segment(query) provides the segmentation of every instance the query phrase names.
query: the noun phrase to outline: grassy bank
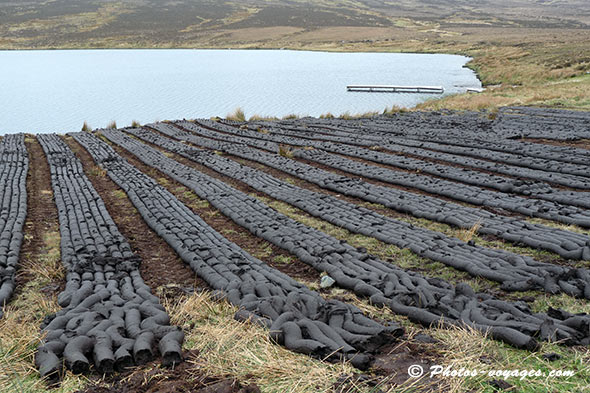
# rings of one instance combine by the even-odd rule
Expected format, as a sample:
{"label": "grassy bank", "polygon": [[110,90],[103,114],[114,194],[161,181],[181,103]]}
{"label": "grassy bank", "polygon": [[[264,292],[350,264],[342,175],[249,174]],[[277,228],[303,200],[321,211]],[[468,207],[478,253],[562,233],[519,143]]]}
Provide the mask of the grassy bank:
{"label": "grassy bank", "polygon": [[[438,53],[457,54],[472,57],[466,66],[476,73],[485,89],[482,93],[464,93],[426,101],[411,110],[437,110],[442,109],[467,110],[495,110],[500,107],[514,105],[539,106],[578,110],[590,110],[590,30],[545,29],[539,30],[518,28],[514,29],[488,31],[484,29],[465,30],[455,35],[439,36],[437,40],[425,34],[414,40],[386,40],[344,42],[324,41],[295,42],[284,46],[251,43],[238,45],[237,48],[254,49],[283,47],[287,49],[347,52]],[[327,114],[325,116],[356,117],[373,115],[378,113],[361,113]],[[387,111],[392,108],[382,108]]]}
{"label": "grassy bank", "polygon": [[294,49],[302,49],[338,51],[414,52],[419,53],[447,53],[463,55],[473,58],[465,65],[475,72],[485,88],[482,93],[467,93],[429,100],[417,106],[416,110],[436,110],[445,108],[459,110],[494,110],[501,106],[519,105],[542,106],[578,110],[590,110],[590,30],[546,29],[489,29],[476,28],[462,30],[445,36],[429,37],[426,33],[413,40],[389,40],[370,42],[352,42],[341,45],[326,42],[321,45],[293,45]]}

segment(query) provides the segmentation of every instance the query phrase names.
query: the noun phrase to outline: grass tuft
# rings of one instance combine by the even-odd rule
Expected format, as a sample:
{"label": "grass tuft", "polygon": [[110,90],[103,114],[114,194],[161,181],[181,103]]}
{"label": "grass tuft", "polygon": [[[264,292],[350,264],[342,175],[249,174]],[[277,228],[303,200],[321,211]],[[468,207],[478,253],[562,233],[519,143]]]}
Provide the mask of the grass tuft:
{"label": "grass tuft", "polygon": [[136,128],[141,127],[141,125],[138,121],[134,120],[133,119],[131,126],[131,127]]}
{"label": "grass tuft", "polygon": [[293,152],[288,146],[281,144],[279,146],[278,154],[281,156],[289,158],[293,158]]}
{"label": "grass tuft", "polygon": [[232,121],[244,122],[246,121],[246,117],[244,112],[243,109],[238,107],[234,111],[234,112],[227,114],[226,119]]}
{"label": "grass tuft", "polygon": [[97,177],[105,177],[107,173],[107,171],[99,166],[97,165],[93,165],[89,170],[88,172],[90,176]]}
{"label": "grass tuft", "polygon": [[274,121],[279,120],[277,117],[273,116],[263,116],[255,114],[249,118],[250,123],[251,122],[256,121]]}
{"label": "grass tuft", "polygon": [[90,132],[91,130],[91,128],[85,120],[81,129],[81,131],[86,132]]}
{"label": "grass tuft", "polygon": [[117,127],[116,120],[115,122],[114,120],[110,122],[107,126],[108,129],[117,129]]}
{"label": "grass tuft", "polygon": [[365,112],[363,113],[351,114],[347,111],[348,112],[345,112],[339,116],[340,119],[349,120],[361,119],[366,118],[371,118],[379,115],[379,113],[374,111]]}
{"label": "grass tuft", "polygon": [[499,112],[499,109],[497,108],[493,108],[489,110],[487,114],[487,118],[490,120],[496,120]]}
{"label": "grass tuft", "polygon": [[126,199],[127,197],[127,196],[123,190],[120,190],[119,189],[111,191],[111,193],[115,198],[120,199]]}
{"label": "grass tuft", "polygon": [[388,115],[393,115],[395,114],[408,112],[408,109],[394,105],[393,105],[389,108],[385,108],[382,114],[387,116]]}
{"label": "grass tuft", "polygon": [[458,238],[464,242],[468,242],[472,240],[477,233],[478,231],[481,227],[481,220],[479,220],[470,228],[461,230],[459,235]]}

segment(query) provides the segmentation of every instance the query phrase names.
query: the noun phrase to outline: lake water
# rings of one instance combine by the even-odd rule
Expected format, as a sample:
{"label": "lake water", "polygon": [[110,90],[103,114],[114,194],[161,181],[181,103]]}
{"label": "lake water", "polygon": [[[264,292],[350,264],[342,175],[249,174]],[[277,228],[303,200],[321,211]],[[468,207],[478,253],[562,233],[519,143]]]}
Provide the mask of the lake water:
{"label": "lake water", "polygon": [[128,125],[134,120],[144,123],[159,120],[219,116],[223,117],[240,106],[248,117],[254,114],[280,116],[291,114],[317,116],[329,112],[335,114],[380,111],[393,105],[411,107],[426,100],[441,96],[432,94],[347,92],[346,85],[353,84],[425,85],[443,86],[447,95],[482,86],[473,72],[463,66],[469,59],[463,56],[432,54],[335,53],[280,50],[44,50],[40,51],[0,51],[0,133],[17,132],[67,132],[79,130],[85,120],[93,128],[104,127],[114,119],[119,127]]}

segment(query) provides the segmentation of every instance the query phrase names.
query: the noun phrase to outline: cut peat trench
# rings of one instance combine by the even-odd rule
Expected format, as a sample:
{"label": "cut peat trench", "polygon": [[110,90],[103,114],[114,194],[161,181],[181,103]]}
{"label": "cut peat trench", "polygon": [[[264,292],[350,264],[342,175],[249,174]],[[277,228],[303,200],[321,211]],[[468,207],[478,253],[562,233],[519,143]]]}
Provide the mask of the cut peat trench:
{"label": "cut peat trench", "polygon": [[[331,180],[329,173],[341,175],[346,172],[311,163],[304,158],[315,161],[316,157],[311,150],[292,162],[300,161],[310,165],[308,173],[305,167],[300,167],[276,155],[275,146],[271,149],[275,154],[263,155],[224,146],[197,140],[193,141],[198,148],[200,142],[212,149],[231,152],[236,155],[225,153],[226,159],[221,159],[213,154],[195,157],[200,164],[191,161],[187,158],[152,145],[157,150],[164,153],[170,159],[157,158],[153,150],[148,150],[128,141],[124,143],[110,130],[102,133],[115,143],[126,148],[131,153],[109,144],[141,171],[153,176],[156,181],[142,182],[143,188],[154,201],[166,201],[168,197],[173,199],[177,205],[181,205],[171,194],[156,186],[158,182],[189,207],[194,212],[203,217],[203,221],[183,205],[183,212],[193,220],[183,220],[189,225],[184,225],[176,234],[190,234],[190,224],[196,220],[203,225],[205,220],[220,234],[233,242],[240,247],[263,260],[267,263],[297,280],[317,288],[319,274],[292,256],[300,254],[292,250],[293,254],[278,249],[269,243],[250,234],[250,230],[254,233],[258,233],[250,224],[257,215],[257,211],[264,211],[267,217],[273,218],[278,212],[297,228],[300,224],[308,227],[298,230],[303,233],[307,230],[319,230],[326,233],[336,241],[343,239],[354,246],[358,246],[388,262],[384,265],[387,269],[395,264],[409,270],[424,271],[425,276],[450,276],[449,271],[436,265],[422,263],[422,258],[417,258],[407,250],[414,250],[401,241],[398,248],[389,247],[388,240],[384,238],[381,242],[373,238],[374,232],[359,236],[355,234],[356,226],[343,225],[351,231],[342,230],[341,227],[331,224],[331,217],[319,208],[339,209],[341,213],[338,217],[345,217],[354,222],[364,222],[364,217],[356,216],[353,220],[349,219],[359,206],[395,220],[405,221],[410,224],[442,233],[446,236],[462,237],[456,228],[462,226],[465,230],[464,220],[455,226],[452,221],[439,225],[439,218],[420,213],[426,211],[425,207],[430,200],[419,194],[432,195],[428,192],[447,192],[445,188],[429,188],[424,184],[425,192],[411,191],[415,187],[419,187],[418,177],[406,182],[400,188],[382,182],[365,179],[366,185],[371,183],[388,188],[366,186],[371,193],[363,194],[360,186],[354,188],[354,182],[346,179],[363,178],[367,174],[378,177],[379,170],[372,172],[367,168],[342,166],[351,172],[358,171],[358,176],[347,174],[345,179],[333,176],[334,180],[342,182],[348,186],[336,186],[321,181],[325,178]],[[233,382],[252,381],[269,390],[292,390],[275,388],[274,381],[259,380],[253,366],[248,368],[248,375],[243,374],[240,370],[221,368],[210,372],[210,366],[216,367],[216,355],[209,351],[211,347],[221,344],[220,336],[214,328],[218,325],[228,326],[235,322],[233,310],[223,311],[223,320],[211,317],[220,315],[216,307],[227,307],[226,303],[211,298],[211,304],[216,308],[208,308],[207,303],[189,303],[195,298],[202,296],[210,296],[207,291],[199,292],[194,296],[187,296],[185,291],[178,290],[178,287],[199,286],[197,277],[191,268],[185,278],[183,270],[189,270],[170,248],[169,254],[162,254],[153,241],[159,239],[140,218],[139,212],[144,210],[136,210],[118,184],[135,197],[128,185],[133,184],[134,176],[143,179],[141,174],[119,160],[117,155],[104,154],[88,140],[89,134],[78,133],[68,137],[61,137],[60,142],[65,141],[74,151],[84,169],[80,175],[84,178],[88,175],[87,185],[92,183],[96,190],[96,198],[103,198],[121,231],[129,240],[134,251],[139,253],[144,260],[143,273],[147,282],[151,288],[156,289],[170,309],[187,318],[181,318],[174,324],[181,327],[192,335],[185,348],[188,361],[171,370],[163,370],[155,363],[133,369],[128,372],[101,379],[95,376],[90,377],[90,386],[85,393],[94,393],[110,391],[195,391],[208,392],[220,390],[204,389],[206,385],[233,384]],[[459,360],[460,366],[467,366],[461,359],[481,367],[498,368],[507,359],[514,358],[518,364],[529,368],[546,367],[540,356],[525,354],[521,356],[519,351],[492,340],[478,341],[483,339],[480,334],[473,335],[467,332],[450,333],[446,330],[432,329],[432,331],[419,329],[410,318],[401,317],[403,323],[407,328],[407,335],[397,343],[388,347],[382,347],[376,355],[376,362],[367,374],[351,374],[349,370],[333,377],[319,379],[326,382],[324,388],[339,391],[374,391],[380,389],[384,391],[400,390],[432,391],[451,390],[445,386],[413,386],[414,380],[406,378],[408,367],[413,364],[420,364],[427,369],[433,364],[447,365]],[[35,169],[42,174],[42,170],[33,167],[37,157],[44,157],[38,145],[36,151],[29,136],[27,143],[31,157],[30,168],[27,179],[27,185],[31,192],[29,214],[24,232],[27,236],[24,243],[21,258],[31,258],[31,252],[27,247],[36,247],[34,262],[31,266],[25,264],[18,278],[22,287],[14,308],[19,314],[12,314],[13,319],[23,320],[21,327],[34,326],[29,337],[37,337],[39,331],[36,319],[42,318],[49,313],[43,308],[46,300],[49,307],[55,302],[54,298],[64,280],[61,266],[59,249],[60,235],[55,212],[52,219],[46,220],[52,214],[44,212],[43,208],[55,209],[49,182],[50,178],[46,175],[46,185],[42,187],[43,179],[35,180]],[[461,282],[472,286],[475,291],[486,293],[503,302],[507,300],[521,300],[519,310],[536,317],[544,314],[548,307],[555,309],[563,308],[578,313],[588,312],[588,304],[566,295],[550,295],[539,296],[538,291],[507,293],[500,291],[496,283],[476,283],[461,275],[455,275],[449,278],[443,277],[449,282]],[[357,298],[359,293],[338,287],[318,290],[324,298],[338,300],[353,304],[372,320],[393,320],[398,319],[390,309],[379,309],[368,302],[366,298]],[[540,349],[544,352],[554,352],[562,357],[578,372],[582,372],[583,368],[577,368],[578,351],[588,350],[580,345],[572,349],[542,342],[540,346],[532,349]],[[526,246],[511,248],[511,244],[500,241],[491,235],[479,235],[472,238],[478,246],[486,248],[504,248],[521,255],[528,254],[530,250]],[[412,192],[416,197],[411,209],[405,212],[406,205],[396,205],[388,192],[397,194],[399,188]],[[309,191],[329,196],[334,208],[330,207],[322,198],[318,198],[317,209],[307,209],[305,196],[309,196],[308,207],[312,196]],[[229,343],[230,353],[219,354],[231,362],[242,362],[244,357],[237,349],[237,344]],[[452,384],[458,390],[467,391],[485,387],[487,380],[467,380],[465,386]],[[547,315],[548,320],[556,320],[557,325],[562,326],[561,320],[573,318],[586,319],[586,315],[554,314],[556,316]],[[283,190],[291,190],[291,193],[280,193],[280,187],[274,186],[267,174],[297,187],[288,187],[285,183]],[[408,172],[370,161],[370,165],[387,167],[391,169],[392,180],[398,179],[392,173],[399,173],[400,179]],[[425,331],[440,341],[433,343],[424,337],[413,338],[417,331]],[[301,375],[295,384],[314,379],[313,374],[299,369]],[[355,383],[363,384],[366,379],[376,381],[374,385],[367,385],[378,389],[356,389]],[[445,198],[432,197],[442,200],[449,198],[462,197],[468,199],[468,194],[458,196],[450,185]],[[469,210],[459,205],[470,206],[461,202],[448,209],[455,208],[456,217],[460,217],[462,212]],[[283,239],[298,239],[297,231],[282,231]],[[236,162],[259,171],[260,178],[256,178],[256,174],[247,170],[238,170]],[[209,196],[208,184],[216,184],[222,192]],[[528,215],[523,207],[515,214],[498,213],[505,215],[523,217]],[[270,363],[280,365],[284,372],[288,364],[273,358]],[[167,276],[173,263],[186,268],[171,272],[171,276]],[[204,327],[211,333],[208,340],[198,328]],[[486,306],[494,306],[490,297],[477,300],[485,302]],[[544,337],[544,333],[539,328],[536,334],[530,334],[532,338]],[[109,170],[108,174],[99,166],[94,164],[94,158]],[[346,157],[351,160],[364,162],[371,157],[354,158]],[[255,221],[260,228],[265,228],[265,220]],[[26,303],[32,306],[22,306],[24,298],[27,302],[30,298],[39,300]],[[312,169],[312,167],[328,169],[328,174]],[[60,167],[59,162],[50,161],[51,168]],[[176,284],[173,291],[166,291],[168,284]],[[576,391],[578,386],[570,389],[560,386],[559,390]],[[150,193],[153,186],[160,190],[160,194]],[[275,219],[273,223],[280,229],[282,221]],[[249,225],[235,223],[227,217],[233,217],[238,222],[245,222]],[[110,179],[111,170],[115,173],[116,183]],[[380,191],[384,198],[371,198]],[[242,329],[249,329],[256,326],[247,323]],[[503,202],[491,206],[508,206],[507,202]],[[338,164],[337,159],[333,163],[326,160],[325,165]],[[397,235],[396,231],[392,231],[388,234],[393,238]],[[168,234],[157,232],[169,241]],[[438,384],[451,383],[443,378]],[[204,231],[200,227],[194,234],[200,234]],[[259,347],[255,344],[246,346],[253,349]],[[215,286],[215,280],[209,280],[211,287]],[[554,264],[571,262],[564,259]],[[587,336],[583,336],[585,341],[580,344],[588,344]],[[193,171],[181,167],[178,163],[185,165]],[[581,380],[573,383],[582,385],[585,381]],[[344,202],[348,203],[348,210],[338,206],[346,206]],[[303,273],[291,269],[303,268]],[[45,265],[46,271],[36,270]],[[469,312],[468,318],[478,316]],[[454,294],[449,295],[457,297],[457,284]],[[207,239],[203,239],[204,246],[208,246]],[[420,288],[430,287],[424,282]],[[220,379],[215,377],[206,379],[210,376],[224,376]],[[60,193],[56,191],[55,198],[59,199]],[[533,331],[538,325],[533,325],[529,330]],[[162,146],[171,147],[161,140]],[[260,202],[253,202],[254,197],[258,198]],[[226,205],[235,209],[225,210]],[[43,202],[34,203],[33,198]],[[93,160],[85,149],[92,153]],[[366,202],[372,200],[381,202],[377,203]],[[66,260],[67,249],[62,259]],[[184,305],[193,304],[192,309]],[[168,249],[167,243],[163,243],[164,248]],[[580,334],[585,335],[586,334],[582,328]],[[228,140],[230,144],[239,142]],[[290,203],[300,208],[292,208]],[[265,338],[269,332],[263,331]],[[561,150],[567,154],[566,147]],[[202,197],[212,201],[210,204]],[[151,207],[159,208],[157,203]],[[275,243],[273,236],[269,241]],[[239,391],[238,389],[220,391]],[[301,154],[306,152],[300,147]],[[465,347],[471,348],[465,353]],[[109,147],[107,152],[114,152]],[[122,165],[128,172],[123,172]],[[31,297],[31,292],[38,295]],[[28,318],[20,317],[31,314]],[[461,296],[469,297],[470,293]],[[12,332],[19,329],[8,329]],[[257,144],[263,148],[265,144]],[[69,193],[75,197],[77,193]],[[316,218],[314,214],[324,218]],[[64,233],[66,241],[69,237]],[[283,246],[278,240],[276,244]],[[179,180],[174,182],[171,177]],[[522,206],[527,206],[523,200]],[[203,278],[208,275],[203,272]],[[43,162],[45,168],[48,163]],[[526,220],[531,222],[540,220]],[[334,221],[338,225],[342,223]],[[259,359],[265,359],[257,355]],[[104,150],[106,145],[102,144]]]}
{"label": "cut peat trench", "polygon": [[167,243],[149,228],[125,194],[99,167],[94,165],[94,161],[87,152],[70,137],[65,137],[65,141],[81,161],[85,172],[96,190],[104,201],[111,216],[122,234],[129,242],[134,252],[138,254],[141,258],[140,272],[143,280],[156,295],[158,287],[174,284],[179,285],[184,289],[199,288],[210,288],[207,284],[199,278],[195,274],[178,256]]}
{"label": "cut peat trench", "polygon": [[[122,148],[111,143],[107,142],[119,154],[144,173],[154,178],[170,192],[204,220],[210,226],[229,240],[233,242],[250,254],[261,260],[270,266],[290,276],[296,280],[303,283],[315,282],[319,281],[319,273],[314,269],[287,252],[268,242],[251,234],[245,229],[241,227],[199,198],[187,188],[165,174],[144,164]],[[196,169],[212,176],[214,172],[206,168],[197,167]],[[286,264],[281,261],[289,260]],[[230,184],[235,187],[235,184]]]}
{"label": "cut peat trench", "polygon": [[[48,247],[50,243],[56,246],[55,251],[59,254],[59,243],[60,235],[57,211],[53,199],[53,194],[49,167],[42,149],[38,141],[34,138],[27,136],[25,142],[29,156],[29,172],[27,178],[27,189],[28,193],[27,208],[27,216],[24,227],[24,236],[21,249],[20,264],[16,276],[17,285],[14,295],[17,296],[22,290],[24,284],[35,279],[29,269],[36,265],[40,265],[49,251]],[[61,268],[61,264],[57,264],[58,272],[50,272],[62,278],[58,280],[41,289],[48,297],[57,295],[65,286],[65,282]]]}
{"label": "cut peat trench", "polygon": [[543,145],[566,146],[568,146],[590,150],[590,139],[585,139],[570,141],[562,141],[546,139],[527,138],[523,138],[522,141],[527,142],[535,143]]}

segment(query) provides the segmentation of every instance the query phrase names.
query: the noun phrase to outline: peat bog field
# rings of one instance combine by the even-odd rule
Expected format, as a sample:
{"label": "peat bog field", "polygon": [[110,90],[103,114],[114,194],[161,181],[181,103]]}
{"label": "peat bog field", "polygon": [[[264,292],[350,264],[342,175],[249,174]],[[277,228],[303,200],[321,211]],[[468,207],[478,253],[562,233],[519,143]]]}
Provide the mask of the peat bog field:
{"label": "peat bog field", "polygon": [[[240,122],[217,118],[160,122],[136,127],[65,134],[7,134],[0,140],[0,306],[0,391],[143,391],[246,392],[585,391],[590,385],[590,113],[509,106],[497,112],[412,112],[358,119],[310,118]],[[429,373],[438,366],[478,371],[468,377]],[[535,376],[495,375],[494,370],[534,370]]]}

